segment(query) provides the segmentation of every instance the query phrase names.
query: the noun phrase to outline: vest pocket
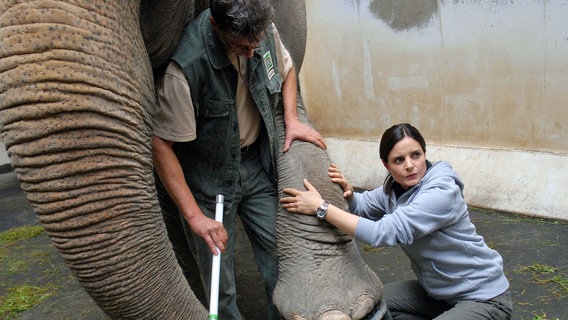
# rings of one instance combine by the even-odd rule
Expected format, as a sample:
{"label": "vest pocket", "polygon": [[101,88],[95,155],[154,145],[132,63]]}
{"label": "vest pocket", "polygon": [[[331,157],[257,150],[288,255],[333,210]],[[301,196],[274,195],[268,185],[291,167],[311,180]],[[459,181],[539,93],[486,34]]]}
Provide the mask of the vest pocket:
{"label": "vest pocket", "polygon": [[281,89],[283,81],[279,74],[276,74],[267,82],[266,87],[271,95],[272,94],[273,94],[281,92]]}
{"label": "vest pocket", "polygon": [[[233,146],[238,143],[238,124],[233,119],[232,113],[233,103],[228,101],[210,100],[203,106],[197,119],[197,137],[193,144],[191,157],[192,163],[192,177],[199,183],[205,183],[205,181],[214,185],[222,185],[231,156],[230,152]],[[201,188],[201,186],[195,188]]]}
{"label": "vest pocket", "polygon": [[205,117],[213,118],[218,117],[225,117],[229,115],[229,111],[234,104],[234,102],[230,101],[213,101],[209,100],[205,105],[204,110],[199,113]]}

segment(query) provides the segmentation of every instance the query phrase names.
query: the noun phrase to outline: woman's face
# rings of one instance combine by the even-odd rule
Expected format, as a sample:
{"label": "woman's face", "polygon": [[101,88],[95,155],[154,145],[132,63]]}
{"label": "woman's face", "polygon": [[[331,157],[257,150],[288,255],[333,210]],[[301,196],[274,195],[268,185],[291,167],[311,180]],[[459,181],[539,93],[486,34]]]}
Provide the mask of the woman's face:
{"label": "woman's face", "polygon": [[388,162],[384,164],[386,168],[391,174],[394,180],[400,184],[404,189],[408,189],[417,184],[424,177],[426,170],[426,161],[425,154],[420,145],[417,141],[409,137],[405,137],[394,145],[388,156]]}

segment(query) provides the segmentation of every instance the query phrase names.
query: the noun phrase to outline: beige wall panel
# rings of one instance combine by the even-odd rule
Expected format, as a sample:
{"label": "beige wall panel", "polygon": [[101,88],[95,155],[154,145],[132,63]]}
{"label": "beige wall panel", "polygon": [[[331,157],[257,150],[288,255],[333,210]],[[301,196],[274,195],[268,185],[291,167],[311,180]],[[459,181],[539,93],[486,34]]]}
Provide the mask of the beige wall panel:
{"label": "beige wall panel", "polygon": [[[410,122],[421,130],[429,144],[446,148],[446,160],[461,162],[453,165],[464,168],[461,173],[469,186],[468,198],[476,204],[509,211],[568,218],[568,204],[559,200],[556,206],[546,208],[551,214],[536,212],[548,194],[568,195],[566,185],[548,185],[568,181],[568,50],[568,1],[516,1],[358,0],[308,0],[307,5],[308,38],[306,53],[300,77],[305,102],[314,126],[326,137],[342,141],[341,148],[351,148],[367,142],[377,142],[385,129],[396,123]],[[366,159],[357,159],[357,152],[352,152],[353,157],[344,163],[351,166],[358,162],[365,162],[355,180],[362,186],[367,186],[369,181],[381,181],[371,170]],[[521,203],[511,194],[523,194],[532,189],[539,194],[524,199],[533,203]],[[506,168],[507,163],[514,164],[506,176],[494,171]],[[503,188],[502,199],[495,195],[495,182]],[[493,186],[480,184],[475,179],[490,179]],[[475,160],[477,152],[483,161]],[[550,165],[557,167],[551,172]]]}

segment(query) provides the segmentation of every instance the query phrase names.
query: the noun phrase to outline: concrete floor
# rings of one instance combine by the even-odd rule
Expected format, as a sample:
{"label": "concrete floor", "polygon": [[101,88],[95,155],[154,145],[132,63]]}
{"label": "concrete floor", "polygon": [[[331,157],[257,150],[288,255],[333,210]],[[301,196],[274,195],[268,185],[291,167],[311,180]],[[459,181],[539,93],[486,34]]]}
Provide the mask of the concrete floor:
{"label": "concrete floor", "polygon": [[[499,251],[504,258],[506,273],[511,283],[515,309],[512,319],[523,320],[568,319],[568,222],[535,219],[499,212],[471,209],[471,216],[479,232],[490,246]],[[44,232],[39,236],[7,246],[0,247],[0,253],[4,256],[0,261],[0,302],[8,289],[23,283],[35,285],[53,284],[56,294],[32,309],[15,315],[15,319],[76,320],[99,320],[108,319],[84,291],[67,268]],[[245,236],[241,231],[238,241],[237,266],[238,299],[242,314],[249,320],[262,319],[266,303],[259,276],[253,263],[251,251]],[[35,216],[21,189],[13,171],[5,170],[0,175],[0,232],[22,225],[38,225]],[[397,280],[414,278],[406,257],[398,247],[377,249],[360,244],[362,257],[385,283]],[[22,257],[33,257],[26,263],[9,265]],[[0,319],[14,319],[5,315],[0,315]],[[554,270],[550,273],[541,273],[545,270]]]}

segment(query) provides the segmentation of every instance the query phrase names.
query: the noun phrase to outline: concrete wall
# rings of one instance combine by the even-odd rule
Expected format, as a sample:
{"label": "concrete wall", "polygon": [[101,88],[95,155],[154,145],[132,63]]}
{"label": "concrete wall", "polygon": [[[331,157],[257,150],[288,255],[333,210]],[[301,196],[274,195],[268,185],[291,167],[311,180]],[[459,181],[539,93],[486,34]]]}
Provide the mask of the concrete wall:
{"label": "concrete wall", "polygon": [[303,93],[310,117],[316,127],[328,140],[331,158],[342,166],[354,184],[365,188],[374,187],[382,182],[384,172],[378,158],[378,140],[385,129],[396,123],[410,122],[423,132],[429,145],[427,155],[430,160],[443,159],[452,163],[466,184],[466,199],[470,205],[534,215],[568,219],[568,61],[568,0],[540,1],[518,0],[509,1],[363,0],[308,0],[308,40],[306,54],[300,75]]}

